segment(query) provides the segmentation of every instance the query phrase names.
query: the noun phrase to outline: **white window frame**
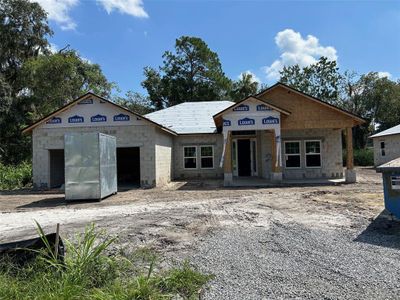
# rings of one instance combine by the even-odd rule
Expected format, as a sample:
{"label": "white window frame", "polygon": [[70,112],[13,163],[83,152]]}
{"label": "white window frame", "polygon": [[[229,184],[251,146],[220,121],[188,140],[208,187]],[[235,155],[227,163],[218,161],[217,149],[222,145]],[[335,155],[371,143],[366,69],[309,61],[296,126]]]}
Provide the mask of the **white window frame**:
{"label": "white window frame", "polygon": [[[305,167],[309,169],[318,169],[322,168],[322,141],[318,139],[314,139],[312,140],[304,140],[304,155]],[[307,142],[319,142],[320,146],[320,150],[319,153],[311,153],[307,154],[307,150],[306,145]],[[307,155],[316,155],[319,154],[320,158],[320,166],[307,166]]]}
{"label": "white window frame", "polygon": [[[302,167],[301,143],[301,141],[299,140],[285,140],[284,143],[284,155],[285,169],[301,169]],[[300,164],[299,167],[287,167],[286,164],[286,156],[299,156],[300,160]],[[299,153],[297,154],[286,154],[286,144],[289,143],[298,143],[299,145]]]}
{"label": "white window frame", "polygon": [[[197,146],[195,145],[185,145],[187,146],[183,146],[183,168],[187,170],[193,170],[198,169],[198,153]],[[196,167],[192,168],[189,168],[185,166],[185,159],[187,158],[195,158],[196,163]],[[195,156],[186,157],[185,154],[185,149],[187,148],[195,148]]]}
{"label": "white window frame", "polygon": [[[214,159],[215,161],[214,154],[214,145],[200,145],[199,148],[199,154],[200,160],[199,158],[200,165],[200,169],[213,169],[215,168]],[[201,151],[203,147],[211,147],[212,149],[212,156],[202,156],[202,155]],[[202,158],[212,158],[212,167],[202,167]]]}

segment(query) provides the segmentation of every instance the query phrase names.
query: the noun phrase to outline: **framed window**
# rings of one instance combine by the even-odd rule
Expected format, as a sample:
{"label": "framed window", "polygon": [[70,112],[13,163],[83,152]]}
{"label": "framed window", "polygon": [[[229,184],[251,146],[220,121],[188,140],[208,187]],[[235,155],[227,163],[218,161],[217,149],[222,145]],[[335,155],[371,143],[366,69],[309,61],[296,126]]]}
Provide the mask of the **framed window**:
{"label": "framed window", "polygon": [[209,145],[205,146],[200,146],[200,167],[203,169],[210,169],[214,168],[214,151],[213,146]]}
{"label": "framed window", "polygon": [[197,150],[196,146],[186,146],[183,148],[184,156],[184,168],[187,169],[196,169],[197,167]]}
{"label": "framed window", "polygon": [[321,167],[321,141],[319,140],[312,140],[310,141],[305,141],[305,157],[306,167],[311,168],[317,168]]}
{"label": "framed window", "polygon": [[381,156],[385,156],[385,143],[386,142],[382,141],[380,143],[380,150]]}
{"label": "framed window", "polygon": [[286,141],[284,142],[285,154],[285,167],[288,168],[300,168],[301,166],[300,144],[300,142],[298,141]]}
{"label": "framed window", "polygon": [[400,190],[400,176],[398,175],[394,176],[391,176],[391,188],[394,190]]}

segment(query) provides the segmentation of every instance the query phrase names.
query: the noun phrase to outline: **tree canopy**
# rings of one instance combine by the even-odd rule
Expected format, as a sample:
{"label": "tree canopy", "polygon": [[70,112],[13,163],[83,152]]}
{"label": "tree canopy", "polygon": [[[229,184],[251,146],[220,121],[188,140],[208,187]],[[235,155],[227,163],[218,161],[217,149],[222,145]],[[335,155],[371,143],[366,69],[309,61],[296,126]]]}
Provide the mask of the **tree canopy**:
{"label": "tree canopy", "polygon": [[163,65],[157,69],[146,67],[144,71],[145,79],[141,84],[147,91],[152,102],[157,109],[181,103],[185,101],[216,100],[227,97],[230,91],[231,81],[225,76],[219,59],[217,53],[213,52],[202,39],[195,37],[182,36],[175,41],[175,52],[167,51],[163,54]]}
{"label": "tree canopy", "polygon": [[38,3],[32,3],[26,0],[0,0],[0,123],[0,162],[6,163],[16,163],[30,156],[30,138],[21,134],[21,129],[68,102],[90,90],[103,96],[109,96],[113,87],[103,74],[99,65],[93,64],[82,58],[73,50],[66,50],[55,53],[51,53],[48,38],[53,34],[47,22],[47,15]]}
{"label": "tree canopy", "polygon": [[122,97],[120,96],[114,97],[113,101],[117,104],[127,108],[139,114],[144,115],[154,111],[154,107],[149,98],[149,97],[144,95],[137,92],[128,91],[125,96],[126,97]]}
{"label": "tree canopy", "polygon": [[259,84],[251,73],[248,73],[244,72],[237,81],[233,82],[232,87],[230,94],[232,99],[235,101],[239,101],[251,95],[255,95],[259,90]]}
{"label": "tree canopy", "polygon": [[336,103],[339,95],[339,87],[341,76],[336,61],[330,61],[325,57],[321,57],[317,62],[308,66],[302,68],[298,65],[289,66],[285,66],[280,73],[280,82],[284,83],[296,89],[330,103]]}

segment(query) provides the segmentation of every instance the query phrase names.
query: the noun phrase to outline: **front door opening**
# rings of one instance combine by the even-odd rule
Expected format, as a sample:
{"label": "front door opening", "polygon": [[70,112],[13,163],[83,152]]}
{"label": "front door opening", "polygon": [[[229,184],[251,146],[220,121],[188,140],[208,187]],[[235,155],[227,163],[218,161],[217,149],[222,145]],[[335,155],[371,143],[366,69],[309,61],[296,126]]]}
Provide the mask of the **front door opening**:
{"label": "front door opening", "polygon": [[126,148],[117,148],[117,178],[119,187],[140,187],[140,147],[128,147]]}
{"label": "front door opening", "polygon": [[50,168],[50,188],[60,188],[65,182],[65,171],[64,154],[64,150],[62,149],[51,149],[53,150],[49,150]]}
{"label": "front door opening", "polygon": [[238,175],[241,176],[251,176],[251,146],[250,139],[239,139],[237,142],[238,152]]}
{"label": "front door opening", "polygon": [[257,176],[257,144],[255,138],[245,139],[242,138],[238,139],[234,139],[232,142],[232,156],[233,176]]}

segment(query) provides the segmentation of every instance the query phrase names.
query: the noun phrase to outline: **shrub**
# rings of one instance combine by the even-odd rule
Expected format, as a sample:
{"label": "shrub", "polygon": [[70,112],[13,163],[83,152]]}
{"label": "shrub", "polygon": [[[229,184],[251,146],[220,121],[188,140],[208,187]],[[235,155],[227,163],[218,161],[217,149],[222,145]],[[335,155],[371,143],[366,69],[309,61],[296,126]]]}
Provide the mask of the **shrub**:
{"label": "shrub", "polygon": [[0,190],[8,190],[22,188],[32,183],[32,167],[30,163],[27,162],[23,162],[18,165],[14,166],[15,165],[4,165],[0,163]]}
{"label": "shrub", "polygon": [[[373,166],[374,164],[374,156],[373,149],[371,148],[366,148],[364,149],[354,149],[353,153],[354,161],[354,165],[359,166]],[[346,163],[347,154],[345,149],[343,152],[343,164],[345,167]]]}

